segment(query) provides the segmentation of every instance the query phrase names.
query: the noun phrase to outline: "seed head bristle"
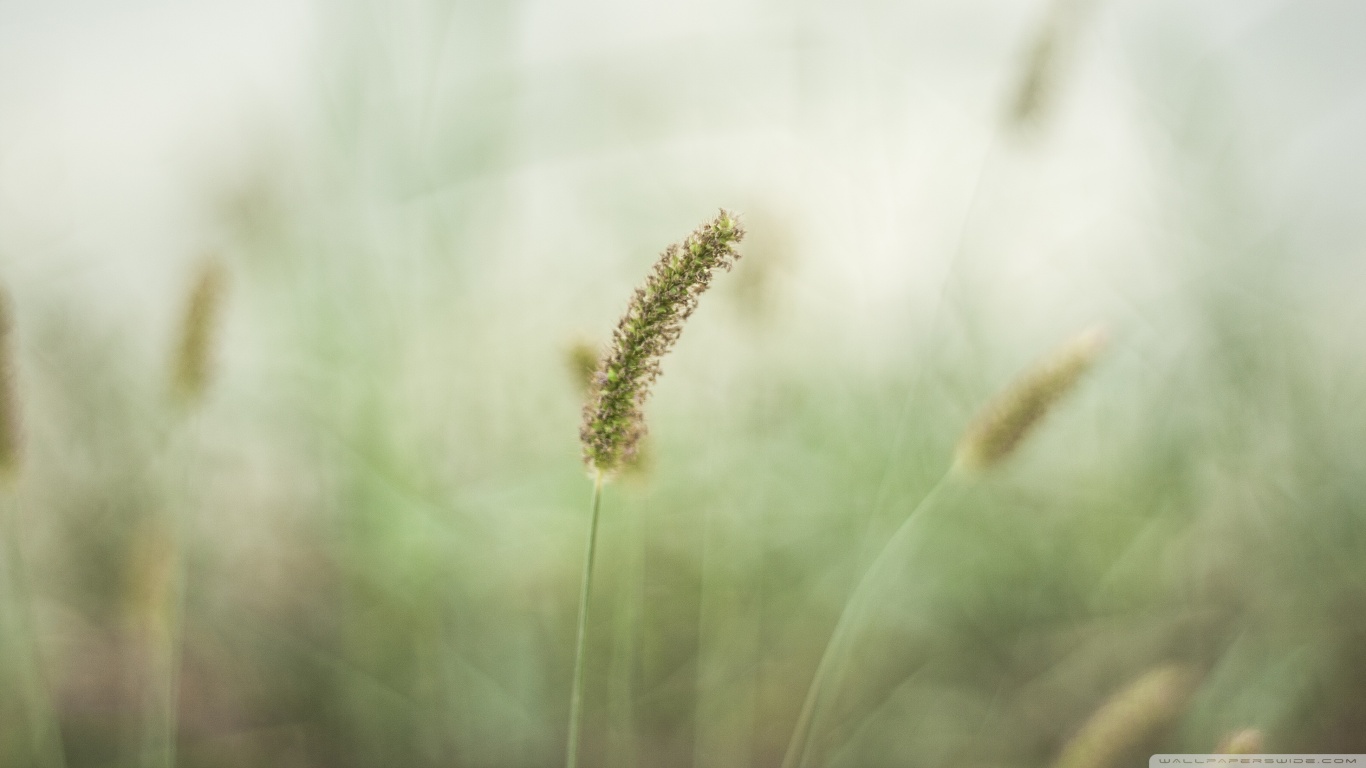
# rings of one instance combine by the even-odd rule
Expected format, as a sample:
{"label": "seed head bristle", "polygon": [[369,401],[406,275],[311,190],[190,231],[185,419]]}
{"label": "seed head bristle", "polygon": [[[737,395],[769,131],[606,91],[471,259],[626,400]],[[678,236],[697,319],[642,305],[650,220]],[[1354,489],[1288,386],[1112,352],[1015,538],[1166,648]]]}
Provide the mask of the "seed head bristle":
{"label": "seed head bristle", "polygon": [[192,285],[185,307],[173,361],[172,388],[178,399],[187,404],[201,399],[209,384],[211,373],[211,357],[227,284],[227,271],[217,259],[209,258],[202,263]]}
{"label": "seed head bristle", "polygon": [[1264,754],[1264,737],[1260,730],[1253,728],[1248,728],[1231,733],[1226,736],[1215,751],[1216,754],[1235,754],[1239,755],[1248,754]]}
{"label": "seed head bristle", "polygon": [[684,324],[696,308],[700,296],[708,287],[717,269],[729,269],[740,256],[733,248],[746,234],[734,215],[722,209],[715,219],[697,229],[680,244],[671,245],[660,255],[644,285],[635,291],[627,309],[613,333],[612,344],[593,374],[580,433],[586,463],[597,472],[611,473],[633,457],[646,430],[642,409],[651,387],[661,373],[660,360],[675,345]]}
{"label": "seed head bristle", "polygon": [[7,295],[0,291],[0,480],[8,484],[17,476],[21,458],[21,430],[15,364],[14,323],[9,299]]}
{"label": "seed head bristle", "polygon": [[967,430],[958,445],[956,464],[966,470],[984,470],[996,466],[1012,454],[1030,431],[1058,401],[1074,388],[1079,380],[1094,364],[1108,342],[1107,334],[1101,329],[1091,329],[1076,336],[1015,381],[982,409]]}
{"label": "seed head bristle", "polygon": [[1198,681],[1198,675],[1189,667],[1178,664],[1165,664],[1153,668],[1113,695],[1093,714],[1067,743],[1053,768],[1110,768],[1169,724],[1182,712]]}

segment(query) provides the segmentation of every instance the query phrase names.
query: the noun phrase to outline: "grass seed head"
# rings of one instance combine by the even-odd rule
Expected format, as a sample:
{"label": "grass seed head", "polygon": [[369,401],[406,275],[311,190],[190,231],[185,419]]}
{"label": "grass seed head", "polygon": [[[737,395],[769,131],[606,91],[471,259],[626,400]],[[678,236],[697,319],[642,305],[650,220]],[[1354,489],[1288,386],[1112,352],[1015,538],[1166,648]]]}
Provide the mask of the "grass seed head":
{"label": "grass seed head", "polygon": [[1172,723],[1183,711],[1198,682],[1198,674],[1189,667],[1175,663],[1160,665],[1148,671],[1112,696],[1093,714],[1067,743],[1055,764],[1055,768],[1110,768],[1118,765],[1127,753],[1142,745]]}
{"label": "grass seed head", "polygon": [[227,271],[217,259],[209,258],[202,263],[191,288],[185,308],[173,360],[172,387],[177,398],[184,403],[191,403],[201,399],[209,384],[212,371],[211,359],[227,284]]}
{"label": "grass seed head", "polygon": [[959,467],[969,470],[986,470],[998,465],[1012,454],[1029,433],[1054,405],[1073,389],[1079,380],[1093,365],[1108,343],[1107,335],[1101,329],[1091,329],[1076,336],[1021,376],[982,409],[967,430],[958,445],[956,462]]}
{"label": "grass seed head", "polygon": [[1007,125],[1019,131],[1038,123],[1042,118],[1057,89],[1066,50],[1071,45],[1090,0],[1055,0],[1033,37],[1023,62],[1018,81],[1011,97],[1006,118]]}
{"label": "grass seed head", "polygon": [[660,256],[644,284],[634,292],[626,311],[613,332],[612,343],[593,374],[583,416],[580,437],[586,463],[597,472],[611,473],[633,458],[646,429],[642,408],[653,384],[661,373],[660,360],[670,351],[716,271],[730,268],[740,256],[733,247],[744,237],[744,231],[734,215],[722,209],[715,219],[697,229],[680,244],[670,245]]}

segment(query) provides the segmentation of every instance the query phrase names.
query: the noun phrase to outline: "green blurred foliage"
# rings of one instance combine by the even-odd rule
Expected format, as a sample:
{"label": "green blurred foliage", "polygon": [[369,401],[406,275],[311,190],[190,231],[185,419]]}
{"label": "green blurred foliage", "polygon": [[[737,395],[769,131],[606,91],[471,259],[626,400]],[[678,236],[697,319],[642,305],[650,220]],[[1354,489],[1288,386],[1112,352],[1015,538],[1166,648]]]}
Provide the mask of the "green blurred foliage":
{"label": "green blurred foliage", "polygon": [[[842,211],[812,216],[744,160],[748,133],[781,118],[787,132],[839,133],[845,68],[825,66],[858,48],[821,27],[833,6],[759,7],[748,25],[705,24],[631,48],[519,57],[524,4],[349,2],[323,15],[317,92],[299,141],[282,138],[202,197],[232,275],[216,378],[201,410],[177,416],[165,380],[177,296],[166,296],[166,329],[110,324],[81,297],[55,290],[18,295],[21,386],[29,458],[7,506],[23,563],[8,555],[0,671],[0,765],[30,766],[52,759],[43,729],[57,723],[67,766],[158,765],[156,668],[170,652],[178,766],[553,766],[563,758],[581,548],[591,488],[575,440],[583,389],[564,361],[581,339],[603,339],[654,255],[722,204],[741,210],[751,234],[741,265],[704,298],[650,403],[649,460],[606,490],[589,654],[584,764],[595,766],[777,766],[832,626],[864,569],[942,473],[972,412],[1037,355],[1099,312],[1112,320],[1115,345],[1098,370],[999,473],[955,485],[928,506],[816,727],[814,762],[831,766],[1046,766],[1109,696],[1156,664],[1177,661],[1199,671],[1199,689],[1168,730],[1148,736],[1133,751],[1206,752],[1232,730],[1261,727],[1271,751],[1366,752],[1366,377],[1350,312],[1319,302],[1290,222],[1270,223],[1255,149],[1240,148],[1237,111],[1213,96],[1186,103],[1141,50],[1131,60],[1151,142],[1144,198],[1146,273],[1119,259],[1095,268],[1109,283],[1068,299],[1036,294],[1004,254],[1012,245],[1069,263],[1058,238],[1029,244],[1016,216],[1030,214],[1030,174],[1067,147],[1011,140],[1008,124],[974,123],[995,137],[946,248],[917,250],[929,288],[888,313],[824,277],[868,241]],[[1069,77],[1082,80],[1083,38],[1032,131],[1067,130]],[[1196,60],[1179,34],[1155,36],[1164,62]],[[1232,88],[1209,60],[1196,72],[1210,95]],[[984,21],[986,47],[1027,49]],[[1007,54],[992,54],[1001,84],[1018,79]],[[869,27],[895,8],[859,6]]]}

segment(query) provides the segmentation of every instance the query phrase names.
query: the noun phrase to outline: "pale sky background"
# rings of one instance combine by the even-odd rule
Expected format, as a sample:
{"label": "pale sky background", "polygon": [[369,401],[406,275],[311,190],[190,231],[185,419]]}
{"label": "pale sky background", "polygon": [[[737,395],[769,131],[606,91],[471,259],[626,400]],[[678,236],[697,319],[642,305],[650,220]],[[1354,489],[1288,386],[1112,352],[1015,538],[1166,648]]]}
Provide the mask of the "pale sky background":
{"label": "pale sky background", "polygon": [[[368,51],[359,67],[389,90],[376,114],[394,117],[396,151],[421,167],[447,147],[434,124],[462,119],[463,93],[507,68],[523,74],[508,120],[529,160],[512,171],[524,222],[546,235],[519,235],[511,259],[540,265],[572,226],[576,185],[599,175],[667,172],[676,183],[704,186],[722,175],[745,199],[719,201],[799,229],[808,286],[849,288],[875,321],[878,307],[935,294],[973,204],[981,249],[1013,251],[988,282],[1030,292],[1030,301],[1078,295],[1078,283],[1142,292],[1147,260],[1163,246],[1170,177],[1182,136],[1207,132],[1203,146],[1227,145],[1238,156],[1252,205],[1265,207],[1265,224],[1294,243],[1308,275],[1328,263],[1327,292],[1361,277],[1365,118],[1359,75],[1366,70],[1366,5],[1348,0],[1096,1],[1067,53],[1044,136],[1020,151],[996,128],[1018,64],[1048,4],[1021,0],[864,3],[555,1],[484,7],[500,31],[492,37],[466,10],[436,11],[421,3],[312,3],[296,0],[86,2],[0,1],[0,261],[12,283],[70,281],[119,290],[132,302],[164,295],[189,252],[214,244],[203,228],[206,191],[270,144],[309,173],[305,148],[347,84],[346,51]],[[641,142],[619,123],[641,115],[677,129]],[[1078,317],[1096,309],[1078,300]]]}

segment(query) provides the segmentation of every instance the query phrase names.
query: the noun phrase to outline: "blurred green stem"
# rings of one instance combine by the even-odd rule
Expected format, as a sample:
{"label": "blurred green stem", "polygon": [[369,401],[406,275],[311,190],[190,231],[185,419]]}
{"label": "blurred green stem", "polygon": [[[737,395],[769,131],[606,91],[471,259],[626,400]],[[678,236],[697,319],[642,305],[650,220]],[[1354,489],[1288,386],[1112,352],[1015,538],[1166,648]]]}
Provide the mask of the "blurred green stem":
{"label": "blurred green stem", "polygon": [[153,565],[155,583],[147,587],[152,595],[148,615],[139,617],[145,664],[143,724],[139,763],[147,768],[172,768],[176,765],[179,727],[180,673],[184,651],[184,621],[186,610],[187,571],[192,519],[188,514],[194,481],[193,448],[199,444],[198,420],[192,413],[177,413],[161,448],[164,462],[173,478],[170,488],[171,503],[165,517],[155,521],[146,535],[153,538],[151,558],[164,558]]}
{"label": "blurred green stem", "polygon": [[19,648],[17,665],[21,691],[29,718],[31,757],[42,764],[63,768],[66,764],[60,725],[45,683],[37,634],[32,614],[32,603],[20,539],[19,506],[15,489],[6,482],[6,487],[0,488],[0,514],[3,518],[6,562],[9,592],[7,622],[13,629],[13,643]]}
{"label": "blurred green stem", "polygon": [[937,495],[953,472],[949,470],[940,477],[896,530],[864,573],[847,600],[817,667],[797,721],[781,768],[804,768],[815,721],[822,695],[833,679],[838,680],[842,675],[831,676],[837,664],[843,664],[852,641],[869,604],[870,598],[876,596],[880,573],[892,560],[892,555],[908,540],[913,529],[912,523]]}
{"label": "blurred green stem", "polygon": [[582,715],[583,683],[586,655],[585,642],[589,611],[589,603],[596,551],[596,545],[603,481],[602,473],[599,469],[595,474],[592,501],[592,508],[582,576],[576,636],[576,649],[571,694],[566,761],[566,768],[576,768],[578,756]]}
{"label": "blurred green stem", "polygon": [[171,563],[170,583],[166,585],[168,595],[161,601],[160,610],[144,627],[148,667],[149,709],[144,735],[146,740],[142,752],[144,763],[149,768],[171,768],[175,765],[178,734],[179,674],[183,650],[183,620],[185,596],[184,554],[182,548],[183,537],[177,531],[171,538],[169,558]]}

